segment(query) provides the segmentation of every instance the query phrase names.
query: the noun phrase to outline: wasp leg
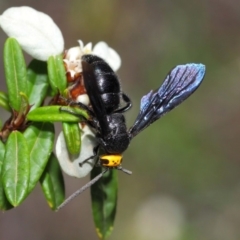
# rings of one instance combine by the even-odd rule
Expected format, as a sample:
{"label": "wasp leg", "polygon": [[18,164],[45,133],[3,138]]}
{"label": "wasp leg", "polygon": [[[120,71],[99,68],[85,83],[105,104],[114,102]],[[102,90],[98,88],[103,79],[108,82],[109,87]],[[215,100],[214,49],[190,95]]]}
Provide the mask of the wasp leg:
{"label": "wasp leg", "polygon": [[132,107],[132,103],[131,100],[126,94],[122,93],[122,97],[124,101],[126,104],[125,106],[114,111],[114,113],[122,113],[128,110]]}
{"label": "wasp leg", "polygon": [[84,116],[81,115],[77,113],[70,109],[66,109],[62,107],[60,107],[60,111],[69,113],[78,117],[84,118],[84,120],[79,121],[82,123],[86,122],[84,123],[86,123],[96,130],[98,133],[99,131],[99,126],[98,121],[91,110],[87,113],[90,115],[90,119],[85,119]]}
{"label": "wasp leg", "polygon": [[[88,162],[87,161],[96,157],[98,153],[99,145],[95,146],[97,147],[94,147],[93,151],[93,155],[89,157],[80,163],[79,164],[80,167],[82,167],[84,163]],[[96,163],[99,161],[96,161],[95,164],[96,166]]]}
{"label": "wasp leg", "polygon": [[127,174],[131,175],[132,173],[132,171],[125,169],[120,165],[121,166],[117,166],[116,169],[120,170]]}
{"label": "wasp leg", "polygon": [[[87,111],[90,116],[94,116],[95,118],[95,115],[93,111],[92,111],[90,107],[80,102],[75,102],[71,100],[66,99],[67,102],[68,100],[68,105],[71,106],[76,106],[81,108]],[[68,110],[63,110],[62,108],[62,111],[64,111],[68,112]],[[75,113],[70,112],[73,114]],[[75,114],[76,116],[76,113]]]}
{"label": "wasp leg", "polygon": [[73,199],[78,195],[82,193],[84,191],[90,187],[102,177],[109,169],[107,168],[106,167],[103,171],[89,182],[81,188],[79,189],[74,193],[67,198],[62,204],[57,207],[56,211],[60,210],[62,208]]}

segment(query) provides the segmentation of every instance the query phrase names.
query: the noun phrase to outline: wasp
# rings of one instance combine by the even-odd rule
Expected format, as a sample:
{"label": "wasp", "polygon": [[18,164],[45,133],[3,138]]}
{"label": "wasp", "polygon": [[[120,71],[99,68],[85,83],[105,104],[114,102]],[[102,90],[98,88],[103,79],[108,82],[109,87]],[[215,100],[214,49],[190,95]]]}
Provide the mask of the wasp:
{"label": "wasp", "polygon": [[[102,59],[93,55],[84,55],[82,58],[82,64],[84,84],[91,103],[90,107],[78,102],[79,106],[87,110],[91,118],[85,121],[96,131],[96,136],[98,143],[93,155],[85,161],[98,156],[98,162],[105,170],[67,199],[59,208],[63,207],[66,203],[100,179],[108,169],[115,168],[123,171],[131,175],[131,171],[122,168],[122,154],[128,147],[133,138],[137,135],[144,129],[177,106],[191,95],[200,85],[205,75],[205,66],[202,64],[190,63],[174,67],[167,75],[162,85],[154,91],[151,91],[142,97],[140,104],[140,111],[133,125],[130,129],[127,128],[124,113],[125,111],[129,110],[132,105],[130,98],[126,94],[121,91],[120,84],[117,76],[107,63]],[[121,107],[121,102],[125,102],[125,106]]]}

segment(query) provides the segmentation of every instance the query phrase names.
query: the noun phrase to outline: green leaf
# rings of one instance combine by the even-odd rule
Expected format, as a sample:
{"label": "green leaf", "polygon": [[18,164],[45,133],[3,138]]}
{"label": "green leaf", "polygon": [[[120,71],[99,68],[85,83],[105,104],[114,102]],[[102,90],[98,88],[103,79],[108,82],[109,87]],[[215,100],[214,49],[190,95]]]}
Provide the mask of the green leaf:
{"label": "green leaf", "polygon": [[62,55],[58,55],[58,56],[50,56],[47,62],[48,73],[50,84],[55,93],[56,95],[59,91],[62,96],[63,94],[63,93],[67,86],[66,71],[65,69]]}
{"label": "green leaf", "polygon": [[14,109],[14,110],[19,111],[21,103],[19,93],[22,92],[26,94],[27,94],[27,83],[26,70],[26,66],[23,54],[20,46],[17,41],[13,38],[8,38],[5,43],[4,48],[4,67],[5,73],[8,92],[9,105]]}
{"label": "green leaf", "polygon": [[20,97],[20,102],[21,100],[20,104],[19,115],[23,115],[25,116],[29,109],[29,104],[27,96],[22,92],[19,93]]}
{"label": "green leaf", "polygon": [[63,122],[62,124],[64,136],[69,153],[73,155],[79,155],[81,147],[81,131],[78,123],[69,123]]}
{"label": "green leaf", "polygon": [[[32,121],[51,122],[78,122],[82,120],[81,116],[83,116],[85,120],[86,119],[88,118],[87,112],[86,111],[79,108],[64,107],[56,106],[47,106],[43,107],[39,107],[28,113],[27,118],[28,120]],[[71,113],[60,110],[61,109],[71,111]]]}
{"label": "green leaf", "polygon": [[8,95],[5,93],[1,91],[0,92],[0,106],[4,108],[5,110],[10,111],[11,111],[11,109],[9,105]]}
{"label": "green leaf", "polygon": [[[56,92],[52,89],[50,85],[49,86],[47,93],[47,96],[51,97],[55,97],[56,96]],[[64,94],[64,96],[65,96],[65,95]]]}
{"label": "green leaf", "polygon": [[44,123],[34,123],[25,130],[24,134],[23,134],[28,144],[28,146],[30,157],[30,176],[28,189],[28,193],[30,193],[33,189],[43,173],[53,149],[54,139],[54,127],[52,123],[46,122]]}
{"label": "green leaf", "polygon": [[29,154],[27,142],[22,133],[17,131],[13,131],[9,136],[6,145],[6,150],[2,168],[2,178],[5,192],[7,197],[9,201],[13,206],[17,206],[24,200],[28,193],[28,186],[30,173]]}
{"label": "green leaf", "polygon": [[2,177],[1,173],[2,171],[2,167],[5,151],[5,146],[2,142],[1,140],[0,142],[0,209],[3,210],[7,210],[11,208],[12,208],[12,206],[7,199],[5,194],[2,182]]}
{"label": "green leaf", "polygon": [[[91,186],[92,208],[93,215],[97,233],[100,239],[105,239],[110,236],[112,231],[116,212],[117,202],[118,185],[117,174],[117,170],[108,170],[98,182]],[[94,167],[91,173],[91,179],[98,175],[103,170],[100,168]]]}
{"label": "green leaf", "polygon": [[43,191],[46,199],[50,208],[54,210],[63,202],[65,198],[65,194],[63,177],[62,172],[57,159],[56,158],[54,154],[52,154],[50,158],[47,166],[40,180]]}
{"label": "green leaf", "polygon": [[62,106],[61,109],[62,112],[67,112],[71,114],[76,116],[82,120],[87,119],[89,119],[89,115],[88,115],[87,111],[79,107],[78,107]]}
{"label": "green leaf", "polygon": [[40,106],[45,98],[46,97],[49,85],[47,73],[47,66],[46,62],[43,62],[35,59],[33,60],[32,60],[28,67],[27,71],[28,87],[28,92],[29,102],[31,106],[32,104],[31,110],[32,110]]}

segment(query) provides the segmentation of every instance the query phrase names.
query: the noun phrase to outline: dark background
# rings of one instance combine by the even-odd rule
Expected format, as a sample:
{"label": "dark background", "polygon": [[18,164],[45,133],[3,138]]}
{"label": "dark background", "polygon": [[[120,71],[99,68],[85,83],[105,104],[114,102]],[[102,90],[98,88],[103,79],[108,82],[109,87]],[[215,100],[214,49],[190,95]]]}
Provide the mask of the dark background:
{"label": "dark background", "polygon": [[[194,95],[178,108],[154,124],[134,139],[124,156],[124,167],[133,171],[133,176],[127,176],[119,171],[119,197],[118,210],[113,233],[110,239],[119,240],[125,239],[150,240],[213,240],[240,239],[240,162],[239,158],[240,146],[240,5],[238,0],[209,0],[154,1],[141,0],[123,1],[119,0],[87,1],[76,0],[62,1],[51,0],[44,1],[0,0],[0,13],[12,6],[26,5],[49,14],[60,28],[64,36],[66,49],[77,45],[77,40],[82,39],[84,43],[104,40],[119,53],[122,59],[122,66],[118,72],[124,90],[133,99],[133,109],[127,113],[128,127],[133,123],[139,110],[139,99],[150,90],[158,87],[170,69],[175,65],[190,62],[203,62],[207,67],[207,73],[203,83]],[[92,218],[89,191],[84,193],[56,214],[49,209],[39,185],[19,208],[0,214],[0,239],[14,240],[73,239],[97,239]],[[69,195],[88,181],[88,177],[80,180],[65,176],[67,193]],[[3,66],[1,58],[0,71],[1,90],[5,90]],[[0,38],[0,56],[1,54],[6,35],[1,31]],[[1,117],[5,118],[5,112],[1,111]]]}

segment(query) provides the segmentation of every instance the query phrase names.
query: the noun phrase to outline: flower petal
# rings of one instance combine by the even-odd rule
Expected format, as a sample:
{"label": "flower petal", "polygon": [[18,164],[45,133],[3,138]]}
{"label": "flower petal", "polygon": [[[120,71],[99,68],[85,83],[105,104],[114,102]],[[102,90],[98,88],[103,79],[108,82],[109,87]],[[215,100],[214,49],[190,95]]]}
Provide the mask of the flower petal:
{"label": "flower petal", "polygon": [[92,51],[92,43],[90,42],[87,44],[86,44],[82,50],[82,53],[85,54],[90,54]]}
{"label": "flower petal", "polygon": [[62,34],[60,30],[57,26],[49,16],[32,8],[24,6],[25,7],[13,7],[6,10],[0,17],[0,25],[3,30],[8,36],[16,38],[19,43],[24,50],[30,55],[34,58],[39,60],[46,61],[50,56],[57,55],[62,53],[64,48],[64,42]]}
{"label": "flower petal", "polygon": [[81,59],[81,48],[79,47],[73,47],[71,48],[66,51],[66,55],[65,55],[64,59],[67,59],[69,61],[75,61],[77,59]]}
{"label": "flower petal", "polygon": [[106,60],[114,71],[116,71],[120,68],[121,64],[121,59],[117,52],[114,49],[110,48],[109,47],[109,52],[108,56]]}
{"label": "flower petal", "polygon": [[87,125],[85,125],[83,129],[82,135],[81,138],[82,142],[80,155],[76,156],[77,155],[70,155],[68,152],[66,144],[64,137],[63,132],[60,133],[57,140],[56,145],[56,154],[60,165],[64,172],[69,175],[74,177],[81,178],[86,176],[92,169],[95,163],[96,159],[91,159],[89,160],[81,166],[79,164],[83,162],[84,160],[93,155],[93,151],[94,147],[98,144],[96,140],[95,135]]}
{"label": "flower petal", "polygon": [[90,104],[89,96],[86,94],[81,94],[77,97],[76,101],[81,103],[87,106]]}
{"label": "flower petal", "polygon": [[99,42],[94,46],[93,50],[94,54],[95,54],[100,57],[104,59],[106,59],[108,55],[109,49],[108,44],[102,41],[100,42]]}
{"label": "flower petal", "polygon": [[87,43],[84,47],[84,44],[82,40],[78,40],[78,42],[80,46],[79,45],[81,53],[80,59],[81,58],[83,54],[90,54],[92,51],[92,43],[91,42]]}
{"label": "flower petal", "polygon": [[99,42],[94,46],[93,51],[94,54],[104,59],[110,66],[113,70],[113,71],[117,71],[120,68],[121,64],[121,59],[117,52],[113,49],[108,46],[105,42],[101,41],[102,42]]}

